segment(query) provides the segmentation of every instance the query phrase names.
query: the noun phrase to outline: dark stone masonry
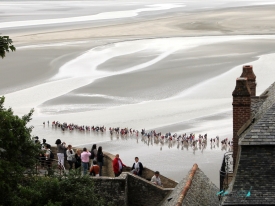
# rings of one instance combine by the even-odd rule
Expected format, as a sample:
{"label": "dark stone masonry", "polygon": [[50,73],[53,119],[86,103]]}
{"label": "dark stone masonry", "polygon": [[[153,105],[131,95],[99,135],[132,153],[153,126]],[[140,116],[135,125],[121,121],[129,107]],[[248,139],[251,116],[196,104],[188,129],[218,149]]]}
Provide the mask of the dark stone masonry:
{"label": "dark stone masonry", "polygon": [[174,189],[172,188],[164,188],[157,186],[150,182],[144,179],[129,173],[123,173],[118,177],[113,178],[111,177],[93,177],[96,190],[96,192],[102,196],[107,202],[111,202],[115,205],[120,206],[149,206],[147,205],[154,206],[158,206],[163,199]]}

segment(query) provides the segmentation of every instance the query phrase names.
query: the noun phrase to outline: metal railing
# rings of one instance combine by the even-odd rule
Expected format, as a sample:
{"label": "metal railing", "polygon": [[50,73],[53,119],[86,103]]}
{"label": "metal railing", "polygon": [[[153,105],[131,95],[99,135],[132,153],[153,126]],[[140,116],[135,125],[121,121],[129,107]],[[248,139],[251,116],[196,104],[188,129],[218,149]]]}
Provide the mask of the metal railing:
{"label": "metal railing", "polygon": [[36,164],[35,162],[34,168],[29,169],[25,171],[25,174],[40,175],[51,175],[56,174],[63,175],[66,171],[64,165],[60,164],[58,160],[57,159],[45,160],[38,160],[37,158]]}

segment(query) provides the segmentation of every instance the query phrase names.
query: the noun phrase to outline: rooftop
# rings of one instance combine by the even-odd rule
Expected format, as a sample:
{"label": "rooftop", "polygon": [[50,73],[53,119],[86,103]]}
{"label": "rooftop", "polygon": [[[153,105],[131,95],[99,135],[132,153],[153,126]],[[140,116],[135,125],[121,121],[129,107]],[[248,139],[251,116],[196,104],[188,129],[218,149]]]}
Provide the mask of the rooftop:
{"label": "rooftop", "polygon": [[258,108],[257,109],[258,112],[254,114],[254,115],[244,126],[239,133],[240,138],[239,141],[239,145],[266,145],[275,144],[275,83],[274,83],[259,97],[261,98],[261,102]]}

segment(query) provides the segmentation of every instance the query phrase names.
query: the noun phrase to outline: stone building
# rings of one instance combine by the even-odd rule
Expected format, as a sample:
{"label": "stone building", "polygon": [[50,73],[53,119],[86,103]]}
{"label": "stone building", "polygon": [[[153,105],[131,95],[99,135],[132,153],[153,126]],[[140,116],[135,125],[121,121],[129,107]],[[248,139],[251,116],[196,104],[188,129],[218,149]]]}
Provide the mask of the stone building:
{"label": "stone building", "polygon": [[275,181],[274,177],[275,173],[275,103],[275,86],[274,82],[261,96],[255,96],[256,92],[255,85],[256,87],[255,79],[256,79],[251,66],[244,66],[244,75],[237,79],[236,83],[236,87],[233,93],[233,124],[234,150],[233,154],[234,164],[234,177],[226,193],[228,193],[223,198],[222,205],[226,206],[241,205],[275,205]]}

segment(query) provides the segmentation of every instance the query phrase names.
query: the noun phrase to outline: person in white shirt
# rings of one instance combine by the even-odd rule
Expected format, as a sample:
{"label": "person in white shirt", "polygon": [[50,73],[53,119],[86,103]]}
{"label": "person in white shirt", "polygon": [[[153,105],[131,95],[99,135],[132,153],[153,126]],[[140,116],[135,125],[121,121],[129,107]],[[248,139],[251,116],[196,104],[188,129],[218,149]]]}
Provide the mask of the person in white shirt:
{"label": "person in white shirt", "polygon": [[45,147],[45,158],[47,167],[50,168],[51,166],[51,161],[52,161],[50,157],[51,151],[49,145],[46,144]]}
{"label": "person in white shirt", "polygon": [[135,157],[135,162],[133,163],[132,170],[131,172],[136,175],[141,176],[142,176],[142,174],[143,166],[141,162],[139,162],[139,158],[137,157]]}
{"label": "person in white shirt", "polygon": [[156,171],[154,176],[151,178],[151,182],[159,186],[162,186],[161,180],[159,176],[159,171]]}
{"label": "person in white shirt", "polygon": [[66,151],[67,159],[68,162],[70,166],[69,170],[71,170],[73,167],[73,165],[75,161],[75,154],[72,148],[72,145],[68,145],[68,147]]}

